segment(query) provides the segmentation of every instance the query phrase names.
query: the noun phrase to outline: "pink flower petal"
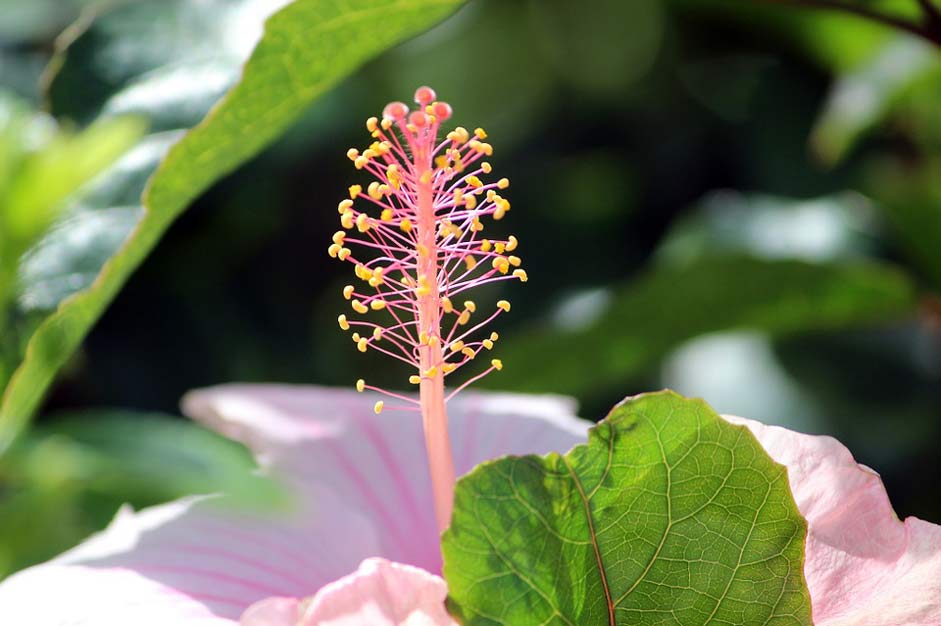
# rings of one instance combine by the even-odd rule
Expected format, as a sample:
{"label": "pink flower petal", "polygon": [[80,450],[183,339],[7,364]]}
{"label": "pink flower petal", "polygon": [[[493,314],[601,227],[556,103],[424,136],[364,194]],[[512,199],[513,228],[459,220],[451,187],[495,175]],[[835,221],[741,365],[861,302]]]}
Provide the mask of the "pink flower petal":
{"label": "pink flower petal", "polygon": [[123,509],[106,530],[49,563],[19,572],[0,584],[0,624],[20,624],[32,626],[60,626],[85,623],[100,626],[216,626],[231,625],[251,603],[272,596],[304,596],[345,574],[353,564],[377,552],[379,546],[371,523],[344,506],[329,490],[311,486],[292,510],[262,515],[224,505],[223,498],[192,498],[134,513]]}
{"label": "pink flower petal", "polygon": [[456,622],[449,616],[445,608],[447,589],[445,581],[439,577],[417,568],[376,558],[365,560],[356,572],[323,588],[314,596],[299,626],[457,626]]}
{"label": "pink flower petal", "polygon": [[[365,512],[380,528],[381,549],[375,555],[440,573],[440,551],[419,414],[410,412],[374,414],[370,408],[379,396],[352,391],[310,386],[265,385],[225,385],[188,393],[183,402],[183,412],[248,445],[267,469],[288,479],[329,484],[351,509]],[[553,396],[465,393],[447,405],[457,473],[464,474],[480,462],[508,454],[563,452],[585,439],[588,423],[574,418],[572,400]]]}
{"label": "pink flower petal", "polygon": [[897,518],[878,474],[864,466],[857,464],[849,451],[833,438],[806,435],[744,419],[726,416],[729,421],[746,425],[775,460],[787,467],[790,485],[799,509],[808,521],[808,535],[805,559],[805,572],[813,603],[813,614],[815,626],[941,626],[941,527],[912,517],[902,522]]}
{"label": "pink flower petal", "polygon": [[244,612],[240,620],[240,626],[296,626],[301,616],[301,602],[295,598],[273,597],[255,603]]}

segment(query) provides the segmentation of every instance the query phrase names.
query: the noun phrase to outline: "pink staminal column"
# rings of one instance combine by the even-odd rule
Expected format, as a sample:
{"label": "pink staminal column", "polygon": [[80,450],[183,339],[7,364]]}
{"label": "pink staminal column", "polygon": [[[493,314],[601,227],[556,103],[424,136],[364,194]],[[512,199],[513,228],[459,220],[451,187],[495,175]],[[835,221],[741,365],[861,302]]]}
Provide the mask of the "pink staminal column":
{"label": "pink staminal column", "polygon": [[[447,424],[446,401],[469,384],[502,367],[500,359],[491,359],[488,365],[446,394],[445,378],[472,364],[481,351],[492,350],[499,334],[485,331],[488,324],[511,307],[506,300],[497,301],[490,315],[476,324],[471,322],[478,305],[470,298],[457,305],[455,300],[481,284],[508,279],[528,280],[519,258],[512,254],[518,243],[513,235],[505,239],[482,238],[483,218],[502,219],[511,204],[499,193],[510,185],[506,178],[487,184],[479,178],[493,170],[484,159],[494,152],[480,127],[472,134],[458,126],[439,142],[440,124],[451,117],[451,106],[437,100],[433,89],[421,86],[414,96],[419,108],[411,113],[405,103],[393,102],[384,108],[382,119],[370,118],[366,125],[374,140],[366,150],[350,149],[347,154],[357,169],[366,171],[375,178],[366,189],[354,184],[338,208],[343,229],[335,233],[329,255],[355,265],[355,274],[366,286],[346,285],[342,293],[358,316],[381,316],[377,319],[338,317],[340,328],[349,331],[360,352],[375,350],[407,364],[414,370],[408,382],[419,387],[418,398],[357,382],[357,390],[371,389],[394,399],[399,403],[388,408],[421,412],[434,496],[435,514],[440,531],[449,526],[455,479]],[[375,404],[377,414],[387,408],[383,400]]]}

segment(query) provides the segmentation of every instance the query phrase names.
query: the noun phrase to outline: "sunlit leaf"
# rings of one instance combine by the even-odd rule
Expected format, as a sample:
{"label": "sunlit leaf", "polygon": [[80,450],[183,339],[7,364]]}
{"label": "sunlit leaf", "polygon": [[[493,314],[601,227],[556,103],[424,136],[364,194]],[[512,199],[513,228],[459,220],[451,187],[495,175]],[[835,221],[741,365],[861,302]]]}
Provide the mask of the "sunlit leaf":
{"label": "sunlit leaf", "polygon": [[687,339],[710,332],[732,329],[756,329],[779,335],[880,323],[902,317],[915,310],[915,288],[910,278],[893,267],[864,262],[815,264],[790,260],[762,260],[745,257],[704,258],[686,267],[663,267],[650,270],[629,285],[614,292],[585,324],[569,325],[548,324],[517,335],[509,335],[499,353],[505,364],[499,383],[527,390],[551,389],[561,393],[580,394],[625,381]]}
{"label": "sunlit leaf", "polygon": [[773,624],[798,626],[810,623],[810,600],[802,570],[805,523],[792,499],[785,468],[773,462],[750,433],[723,420],[701,401],[690,401],[667,391],[627,399],[590,432],[588,445],[579,445],[566,455],[508,457],[481,465],[458,483],[451,526],[443,536],[444,572],[450,591],[450,607],[464,624],[521,626],[576,624],[644,625]]}
{"label": "sunlit leaf", "polygon": [[[816,154],[825,162],[831,164],[840,160],[863,134],[881,122],[903,96],[922,82],[934,89],[937,77],[941,75],[941,61],[934,46],[909,36],[900,36],[879,49],[868,61],[838,77],[812,132],[811,141]],[[935,78],[930,81],[924,81],[930,76]]]}
{"label": "sunlit leaf", "polygon": [[[36,408],[53,377],[127,279],[173,221],[203,190],[279,136],[315,99],[371,57],[439,21],[460,4],[460,0],[297,0],[272,17],[244,70],[240,67],[260,33],[263,17],[283,3],[218,0],[205,2],[177,1],[134,3],[105,15],[72,43],[51,92],[54,113],[83,120],[135,112],[150,120],[152,130],[71,213],[68,228],[57,228],[43,243],[29,274],[30,284],[42,284],[39,294],[25,303],[49,314],[29,343],[24,360],[5,391],[0,412],[0,450],[7,446]],[[70,70],[70,58],[86,58],[97,73],[90,77]],[[219,104],[212,106],[237,79],[238,83]],[[62,259],[75,259],[81,268],[75,271]]]}

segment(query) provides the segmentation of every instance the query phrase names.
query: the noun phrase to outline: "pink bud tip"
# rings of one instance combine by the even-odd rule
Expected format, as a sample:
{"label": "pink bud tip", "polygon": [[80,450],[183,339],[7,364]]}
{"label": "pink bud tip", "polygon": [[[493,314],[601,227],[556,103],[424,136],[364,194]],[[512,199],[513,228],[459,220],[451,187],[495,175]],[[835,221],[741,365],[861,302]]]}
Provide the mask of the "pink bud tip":
{"label": "pink bud tip", "polygon": [[420,111],[416,111],[410,114],[409,120],[411,124],[417,128],[421,128],[425,126],[427,122],[426,114]]}
{"label": "pink bud tip", "polygon": [[420,86],[415,93],[415,101],[422,106],[428,105],[436,99],[436,94],[434,90],[427,86]]}
{"label": "pink bud tip", "polygon": [[449,119],[452,114],[452,109],[450,105],[445,102],[436,102],[433,106],[433,112],[435,116],[439,121],[443,121]]}
{"label": "pink bud tip", "polygon": [[407,105],[401,102],[393,102],[388,104],[387,104],[383,111],[383,117],[387,119],[398,120],[405,118],[409,111],[409,109]]}

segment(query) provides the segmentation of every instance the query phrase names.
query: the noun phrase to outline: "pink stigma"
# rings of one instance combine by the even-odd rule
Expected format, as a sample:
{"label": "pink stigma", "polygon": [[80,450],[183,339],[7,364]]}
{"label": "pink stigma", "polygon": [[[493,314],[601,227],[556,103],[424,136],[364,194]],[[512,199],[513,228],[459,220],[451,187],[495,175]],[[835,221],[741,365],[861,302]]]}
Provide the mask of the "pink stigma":
{"label": "pink stigma", "polygon": [[[351,337],[360,351],[376,350],[415,368],[408,382],[419,386],[419,400],[358,382],[358,390],[371,389],[396,399],[397,404],[388,408],[421,410],[432,473],[439,528],[448,527],[454,479],[447,433],[446,401],[466,386],[503,366],[499,359],[491,359],[484,370],[468,376],[446,395],[443,380],[471,366],[481,353],[492,349],[499,336],[486,330],[488,324],[511,307],[505,299],[495,303],[489,313],[467,297],[472,289],[487,283],[512,279],[527,281],[520,259],[514,254],[517,238],[495,239],[482,237],[485,219],[501,220],[511,205],[500,193],[510,185],[506,177],[490,183],[481,179],[493,169],[486,160],[494,151],[480,127],[472,133],[458,126],[439,139],[440,124],[452,116],[451,106],[436,99],[435,90],[422,86],[414,93],[418,108],[410,113],[405,103],[393,102],[384,107],[382,119],[371,118],[365,123],[374,140],[363,152],[353,148],[346,153],[357,169],[366,170],[375,179],[365,188],[354,184],[338,208],[343,229],[335,233],[329,255],[354,264],[358,284],[345,286],[343,293],[357,317],[338,316],[341,329],[354,331]],[[385,402],[376,403],[376,413],[385,409]]]}

